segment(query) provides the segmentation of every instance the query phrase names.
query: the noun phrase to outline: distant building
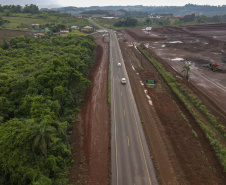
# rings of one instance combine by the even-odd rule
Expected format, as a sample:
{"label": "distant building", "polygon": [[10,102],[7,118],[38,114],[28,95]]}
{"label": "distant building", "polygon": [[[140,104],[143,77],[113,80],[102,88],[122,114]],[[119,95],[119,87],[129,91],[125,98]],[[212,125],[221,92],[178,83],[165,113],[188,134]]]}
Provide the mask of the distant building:
{"label": "distant building", "polygon": [[152,19],[159,19],[163,16],[154,16],[150,15],[149,18]]}
{"label": "distant building", "polygon": [[101,18],[108,19],[114,19],[116,17],[103,17]]}
{"label": "distant building", "polygon": [[175,15],[172,17],[170,18],[176,18],[174,19],[178,18],[180,18],[184,17],[179,15]]}
{"label": "distant building", "polygon": [[78,18],[83,18],[83,15],[81,14],[77,15],[74,16]]}
{"label": "distant building", "polygon": [[71,29],[74,30],[78,30],[80,28],[77,26],[71,26]]}
{"label": "distant building", "polygon": [[86,31],[93,31],[94,29],[94,28],[90,26],[86,26],[81,30]]}
{"label": "distant building", "polygon": [[35,38],[45,35],[45,33],[34,33],[34,36]]}
{"label": "distant building", "polygon": [[67,36],[67,35],[69,32],[69,30],[60,30],[60,35],[63,36]]}

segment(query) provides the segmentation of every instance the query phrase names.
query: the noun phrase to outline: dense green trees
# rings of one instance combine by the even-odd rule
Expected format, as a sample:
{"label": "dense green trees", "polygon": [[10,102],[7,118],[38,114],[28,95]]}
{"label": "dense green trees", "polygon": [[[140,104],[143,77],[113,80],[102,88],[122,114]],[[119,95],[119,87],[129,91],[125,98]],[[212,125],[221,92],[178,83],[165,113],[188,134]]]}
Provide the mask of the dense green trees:
{"label": "dense green trees", "polygon": [[0,25],[2,25],[7,22],[9,21],[5,20],[0,16]]}
{"label": "dense green trees", "polygon": [[55,36],[44,36],[40,38],[30,38],[22,36],[11,39],[9,43],[5,42],[8,46],[0,45],[0,116],[0,184],[9,184],[13,185],[19,184],[23,185],[30,184],[39,185],[48,184],[66,184],[67,180],[66,175],[66,170],[70,163],[70,148],[66,131],[72,120],[72,115],[77,113],[81,104],[84,91],[90,82],[86,78],[93,62],[95,45],[93,42],[93,37],[89,36],[84,38],[72,35],[67,37]]}
{"label": "dense green trees", "polygon": [[135,27],[137,25],[138,21],[137,19],[128,17],[123,21],[119,21],[114,24],[115,27]]}
{"label": "dense green trees", "polygon": [[35,4],[31,4],[29,5],[25,5],[24,9],[23,7],[23,12],[26,13],[36,14],[39,13],[39,9],[38,6],[34,5]]}
{"label": "dense green trees", "polygon": [[197,16],[194,14],[189,14],[191,15],[186,15],[182,18],[180,18],[180,22],[181,24],[186,23],[222,23],[226,22],[226,14],[221,16],[222,15],[216,15],[211,17],[203,16],[205,15]]}
{"label": "dense green trees", "polygon": [[7,11],[9,13],[28,13],[35,14],[39,13],[39,9],[38,6],[34,5],[35,4],[31,4],[29,5],[25,5],[24,9],[22,6],[18,5],[0,5],[0,12],[4,12]]}
{"label": "dense green trees", "polygon": [[81,12],[81,14],[108,14],[108,11],[102,10],[91,10],[87,11]]}

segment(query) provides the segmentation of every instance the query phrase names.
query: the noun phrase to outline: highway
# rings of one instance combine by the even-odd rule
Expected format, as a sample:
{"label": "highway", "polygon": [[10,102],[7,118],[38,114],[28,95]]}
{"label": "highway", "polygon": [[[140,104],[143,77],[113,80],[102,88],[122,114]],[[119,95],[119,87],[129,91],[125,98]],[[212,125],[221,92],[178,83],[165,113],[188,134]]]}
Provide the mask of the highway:
{"label": "highway", "polygon": [[[138,112],[134,98],[132,92],[129,80],[119,45],[117,37],[114,31],[108,30],[110,37],[110,59],[111,81],[111,185],[157,185],[158,183],[150,153],[147,144]],[[94,24],[102,29],[106,29],[96,23],[91,19],[88,19]],[[121,78],[126,78],[127,83],[122,85]],[[118,67],[118,63],[122,63],[122,67]]]}
{"label": "highway", "polygon": [[[116,35],[113,30],[109,30],[110,38],[110,54],[111,76],[111,170],[112,174],[111,179],[111,185],[154,185],[158,183],[152,161],[150,157],[151,155],[149,151],[142,127],[141,122],[134,99],[131,89],[128,76],[125,67],[123,59]],[[124,76],[128,82],[124,85],[120,81]],[[120,68],[116,65],[121,62],[122,66]]]}

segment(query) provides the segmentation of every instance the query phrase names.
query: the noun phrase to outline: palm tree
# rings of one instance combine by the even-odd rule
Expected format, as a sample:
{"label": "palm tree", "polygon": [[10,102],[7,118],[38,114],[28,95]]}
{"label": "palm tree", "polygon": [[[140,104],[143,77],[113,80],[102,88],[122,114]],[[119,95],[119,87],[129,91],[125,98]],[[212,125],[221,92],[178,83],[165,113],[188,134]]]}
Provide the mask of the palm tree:
{"label": "palm tree", "polygon": [[184,65],[183,68],[182,72],[186,72],[186,78],[188,82],[189,80],[189,72],[191,68],[190,69],[191,64],[187,64],[189,65]]}
{"label": "palm tree", "polygon": [[36,149],[37,151],[37,148],[41,149],[42,152],[47,159],[47,150],[50,146],[55,140],[53,134],[55,130],[55,128],[48,125],[46,119],[39,124],[35,124],[37,125],[32,126],[32,140],[33,138],[32,149],[34,153]]}

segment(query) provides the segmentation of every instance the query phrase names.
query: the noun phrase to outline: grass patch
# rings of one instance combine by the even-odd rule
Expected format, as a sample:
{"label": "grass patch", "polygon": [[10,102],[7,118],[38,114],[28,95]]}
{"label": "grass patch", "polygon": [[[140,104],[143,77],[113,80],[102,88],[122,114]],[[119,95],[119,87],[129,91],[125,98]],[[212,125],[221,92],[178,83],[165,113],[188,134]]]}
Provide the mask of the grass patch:
{"label": "grass patch", "polygon": [[71,26],[76,26],[83,27],[91,24],[86,18],[80,19],[76,17],[68,15],[69,16],[61,16],[61,14],[58,15],[57,12],[55,15],[46,13],[37,14],[31,15],[33,14],[26,14],[22,13],[24,14],[13,14],[10,16],[3,16],[3,19],[6,20],[10,21],[10,23],[6,23],[3,25],[5,28],[12,29],[21,29],[25,28],[31,30],[32,28],[31,29],[32,24],[40,24],[41,27],[41,25],[52,24],[61,24],[65,25],[67,29],[71,28]]}
{"label": "grass patch", "polygon": [[10,23],[4,24],[4,26],[10,29],[17,29],[19,27],[24,26],[28,25],[26,26],[31,26],[33,24],[39,24],[43,25],[44,24],[48,24],[48,21],[47,21],[43,19],[32,18],[20,17],[3,17],[4,20],[6,20],[10,21]]}
{"label": "grass patch", "polygon": [[197,139],[198,137],[197,133],[193,130],[192,131],[193,134]]}
{"label": "grass patch", "polygon": [[147,88],[153,88],[151,89],[155,88],[155,85],[147,85],[146,84]]}
{"label": "grass patch", "polygon": [[79,30],[75,30],[67,34],[70,35],[75,35],[82,36],[80,35],[85,35],[87,34],[80,32]]}

